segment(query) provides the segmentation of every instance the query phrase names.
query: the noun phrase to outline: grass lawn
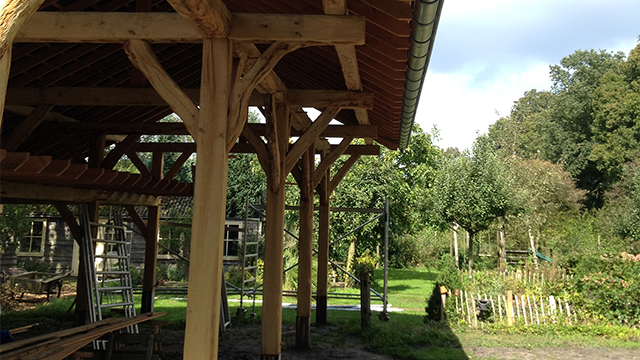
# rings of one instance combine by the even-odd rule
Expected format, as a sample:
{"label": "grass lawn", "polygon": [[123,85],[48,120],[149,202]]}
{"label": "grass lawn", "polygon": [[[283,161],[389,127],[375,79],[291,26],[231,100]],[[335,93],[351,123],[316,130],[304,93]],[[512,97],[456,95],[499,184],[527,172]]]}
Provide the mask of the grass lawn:
{"label": "grass lawn", "polygon": [[[423,268],[409,269],[390,269],[389,274],[389,302],[395,307],[404,308],[404,312],[390,313],[390,322],[379,322],[375,313],[372,317],[372,325],[368,329],[360,330],[360,312],[328,310],[328,321],[338,327],[343,336],[356,336],[366,350],[400,359],[463,359],[476,358],[472,348],[509,348],[513,351],[521,349],[574,348],[624,348],[640,352],[640,330],[611,326],[578,326],[565,327],[553,326],[508,327],[498,324],[486,325],[484,329],[472,329],[439,323],[423,323],[425,299],[432,292],[436,275]],[[39,322],[40,326],[34,327],[28,336],[34,336],[44,332],[55,331],[61,324],[73,299],[57,299],[32,310],[5,313],[0,316],[2,328],[13,328]],[[186,313],[186,299],[176,296],[163,295],[156,298],[155,311],[170,313],[162,319],[170,322],[169,329],[179,330],[184,329]],[[257,318],[234,322],[233,318],[239,306],[239,302],[229,302],[234,327],[242,326],[242,323],[259,323],[262,309],[260,303],[256,303]],[[383,283],[383,271],[375,272],[372,288],[382,293]],[[283,309],[283,323],[295,324],[296,312],[292,309]],[[355,304],[352,300],[329,299],[329,304]],[[356,289],[332,289],[331,292],[357,292]],[[294,342],[294,335],[287,335],[282,340],[288,343]],[[251,313],[251,301],[245,301],[244,307]],[[288,297],[283,302],[295,302],[294,298]]]}

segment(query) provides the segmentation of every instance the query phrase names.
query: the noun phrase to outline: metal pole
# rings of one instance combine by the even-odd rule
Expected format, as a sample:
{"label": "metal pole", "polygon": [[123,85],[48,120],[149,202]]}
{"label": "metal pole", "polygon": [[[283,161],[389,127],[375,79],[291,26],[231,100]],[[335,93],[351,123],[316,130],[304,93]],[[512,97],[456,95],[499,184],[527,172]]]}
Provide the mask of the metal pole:
{"label": "metal pole", "polygon": [[389,237],[389,206],[388,197],[385,200],[385,206],[384,229],[384,288],[383,295],[384,293],[383,308],[383,312],[379,315],[379,319],[383,321],[388,321],[389,319],[387,314],[388,292],[388,259]]}

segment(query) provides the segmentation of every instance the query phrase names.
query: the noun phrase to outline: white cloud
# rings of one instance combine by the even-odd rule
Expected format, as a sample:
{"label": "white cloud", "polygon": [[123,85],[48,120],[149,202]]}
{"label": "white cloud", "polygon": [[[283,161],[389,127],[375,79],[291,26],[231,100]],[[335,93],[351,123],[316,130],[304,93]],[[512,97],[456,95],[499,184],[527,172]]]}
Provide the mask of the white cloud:
{"label": "white cloud", "polygon": [[525,92],[534,88],[541,90],[547,89],[551,86],[548,75],[548,64],[540,64],[526,68],[525,72],[506,74],[496,81],[485,83],[481,86],[474,84],[475,73],[459,72],[451,74],[434,74],[428,73],[424,85],[417,115],[415,120],[425,131],[429,131],[434,125],[440,130],[440,141],[436,144],[442,148],[457,147],[462,150],[471,146],[476,136],[476,132],[485,133],[488,129],[489,125],[495,122],[499,117],[508,115],[514,101],[520,98]]}

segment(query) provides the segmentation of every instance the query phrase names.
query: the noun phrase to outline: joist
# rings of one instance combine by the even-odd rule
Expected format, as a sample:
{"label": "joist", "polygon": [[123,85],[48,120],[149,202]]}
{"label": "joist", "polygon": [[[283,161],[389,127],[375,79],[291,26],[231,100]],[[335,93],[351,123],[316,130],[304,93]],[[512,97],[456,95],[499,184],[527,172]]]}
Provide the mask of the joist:
{"label": "joist", "polygon": [[[13,42],[34,43],[123,43],[128,40],[143,40],[153,43],[201,43],[204,35],[186,22],[181,15],[172,13],[82,12],[37,12],[20,28]],[[333,45],[338,44],[361,45],[365,44],[365,18],[357,16],[310,15],[236,13],[232,17],[230,31],[227,38],[234,41],[258,43],[289,42],[302,42],[312,45]]]}

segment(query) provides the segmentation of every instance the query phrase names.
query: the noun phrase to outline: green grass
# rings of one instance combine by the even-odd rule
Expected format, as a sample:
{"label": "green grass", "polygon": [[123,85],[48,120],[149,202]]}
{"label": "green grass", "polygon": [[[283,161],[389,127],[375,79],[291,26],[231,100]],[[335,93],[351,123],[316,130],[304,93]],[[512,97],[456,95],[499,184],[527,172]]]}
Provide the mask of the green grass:
{"label": "green grass", "polygon": [[[400,359],[468,359],[473,355],[468,349],[479,347],[502,347],[526,349],[553,347],[614,348],[640,349],[640,330],[616,326],[592,325],[561,326],[557,325],[525,326],[508,327],[500,324],[485,324],[483,329],[472,329],[461,326],[450,327],[438,322],[424,323],[426,298],[432,292],[436,275],[423,268],[411,269],[389,269],[389,303],[406,311],[399,313],[390,313],[390,322],[377,321],[377,314],[373,314],[371,328],[360,330],[360,312],[328,310],[328,321],[340,329],[337,336],[353,336],[359,339],[366,350]],[[72,300],[57,299],[34,309],[17,313],[8,312],[0,316],[1,328],[12,328],[39,322],[44,325],[38,327],[40,332],[30,332],[32,337],[39,333],[56,330]],[[169,329],[179,330],[184,329],[186,314],[186,301],[178,296],[157,296],[155,303],[155,312],[169,312],[162,319],[170,322]],[[239,302],[229,302],[233,325],[240,326],[244,323],[258,323],[262,313],[261,303],[256,303],[257,318],[252,319],[247,316],[251,311],[251,301],[247,300],[243,306],[249,311],[245,320],[234,319]],[[377,270],[371,285],[377,291],[382,292],[383,282],[383,271]],[[283,309],[283,324],[295,324],[296,312],[291,309]],[[353,304],[358,302],[349,300],[329,299],[329,304]],[[357,293],[357,289],[334,289],[330,292],[344,292]],[[295,302],[295,298],[285,297],[283,302]],[[285,338],[287,344],[294,339]]]}

